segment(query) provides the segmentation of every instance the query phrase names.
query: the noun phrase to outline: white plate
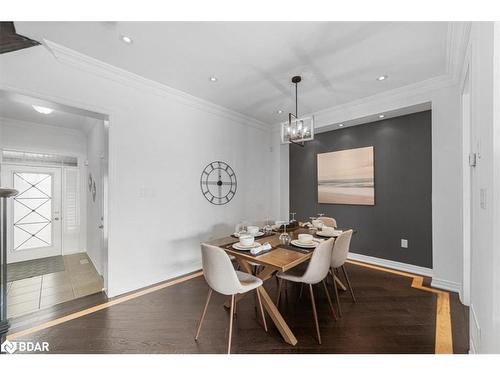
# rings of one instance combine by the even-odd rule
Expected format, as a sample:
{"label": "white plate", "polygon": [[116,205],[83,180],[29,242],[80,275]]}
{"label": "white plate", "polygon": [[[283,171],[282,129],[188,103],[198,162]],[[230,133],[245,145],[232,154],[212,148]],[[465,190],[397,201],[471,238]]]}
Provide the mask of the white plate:
{"label": "white plate", "polygon": [[243,246],[239,244],[241,243],[236,243],[232,245],[233,248],[237,250],[242,250],[247,251],[251,250],[251,249],[262,245],[258,242],[254,242],[252,245],[248,246]]}
{"label": "white plate", "polygon": [[291,243],[296,246],[298,247],[310,249],[315,248],[319,243],[319,242],[314,240],[310,243],[303,243],[297,240],[292,240]]}
{"label": "white plate", "polygon": [[344,232],[341,231],[336,231],[332,234],[327,234],[322,231],[318,231],[317,230],[316,235],[323,237],[337,237]]}
{"label": "white plate", "polygon": [[[249,235],[255,237],[259,237],[264,235],[265,233],[260,231],[255,234],[256,235],[250,235],[252,234],[245,233],[245,235]],[[233,235],[234,237],[239,238],[240,234],[238,233],[233,233]]]}

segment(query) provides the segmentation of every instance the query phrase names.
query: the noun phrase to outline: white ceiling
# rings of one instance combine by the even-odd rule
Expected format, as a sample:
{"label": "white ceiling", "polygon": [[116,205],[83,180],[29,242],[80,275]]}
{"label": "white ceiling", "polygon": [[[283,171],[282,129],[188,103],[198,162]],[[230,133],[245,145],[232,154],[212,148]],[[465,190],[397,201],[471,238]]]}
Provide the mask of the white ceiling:
{"label": "white ceiling", "polygon": [[[48,125],[82,131],[88,133],[96,122],[87,117],[62,110],[60,105],[58,105],[21,95],[16,95],[0,90],[0,117],[3,118],[39,124]],[[47,115],[39,113],[33,109],[32,104],[48,107],[55,111]]]}
{"label": "white ceiling", "polygon": [[[299,114],[313,112],[441,75],[446,74],[448,22],[16,22],[17,32],[39,41],[47,39],[110,64],[218,104],[270,124],[286,119],[288,112],[294,109],[293,88],[289,79],[296,74],[303,75],[303,82],[299,84]],[[129,36],[134,40],[130,46],[120,41],[120,34]],[[384,81],[376,81],[377,77],[384,74],[390,77]],[[219,80],[214,83],[209,81],[209,76],[216,76]],[[283,114],[278,114],[277,109],[283,109]]]}

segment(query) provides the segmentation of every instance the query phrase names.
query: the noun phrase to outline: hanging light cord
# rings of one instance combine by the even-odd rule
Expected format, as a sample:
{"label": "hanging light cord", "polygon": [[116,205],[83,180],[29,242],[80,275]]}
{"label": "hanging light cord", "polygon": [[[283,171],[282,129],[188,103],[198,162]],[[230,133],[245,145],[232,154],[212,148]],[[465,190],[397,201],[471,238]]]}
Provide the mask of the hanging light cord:
{"label": "hanging light cord", "polygon": [[295,117],[298,118],[298,93],[297,95],[298,89],[298,84],[299,83],[295,82],[295,102],[296,108]]}

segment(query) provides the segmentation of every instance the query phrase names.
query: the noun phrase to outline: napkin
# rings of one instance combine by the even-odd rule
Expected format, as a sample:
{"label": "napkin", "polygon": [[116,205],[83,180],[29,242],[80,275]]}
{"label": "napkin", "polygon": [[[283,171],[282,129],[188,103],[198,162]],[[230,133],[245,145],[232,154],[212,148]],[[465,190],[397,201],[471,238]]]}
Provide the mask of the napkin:
{"label": "napkin", "polygon": [[252,255],[256,255],[263,251],[270,250],[272,247],[270,243],[266,242],[266,243],[262,245],[251,249],[250,251]]}

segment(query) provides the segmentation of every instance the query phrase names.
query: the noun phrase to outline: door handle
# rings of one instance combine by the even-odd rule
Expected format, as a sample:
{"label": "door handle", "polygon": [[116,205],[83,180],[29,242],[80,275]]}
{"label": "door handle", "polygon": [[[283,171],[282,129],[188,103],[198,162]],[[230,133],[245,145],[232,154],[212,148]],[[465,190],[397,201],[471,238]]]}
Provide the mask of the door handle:
{"label": "door handle", "polygon": [[104,228],[104,224],[103,226],[102,224],[98,226],[99,229],[103,229]]}
{"label": "door handle", "polygon": [[59,221],[59,217],[55,217],[54,219],[55,221]]}

